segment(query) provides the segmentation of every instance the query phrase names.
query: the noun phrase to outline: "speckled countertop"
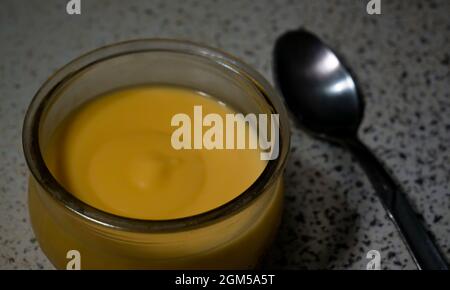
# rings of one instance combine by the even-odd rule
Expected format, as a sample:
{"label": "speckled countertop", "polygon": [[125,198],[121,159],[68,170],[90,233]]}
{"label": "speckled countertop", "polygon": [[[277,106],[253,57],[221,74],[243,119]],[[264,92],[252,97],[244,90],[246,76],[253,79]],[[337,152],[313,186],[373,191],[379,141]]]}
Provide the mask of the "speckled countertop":
{"label": "speckled countertop", "polygon": [[[450,259],[450,36],[450,1],[382,1],[382,15],[366,15],[366,0],[334,1],[250,1],[200,1],[118,1],[82,1],[82,15],[70,16],[65,13],[65,1],[23,1],[1,0],[0,7],[0,269],[46,269],[52,267],[40,250],[31,230],[27,212],[26,187],[27,170],[21,148],[21,129],[24,113],[34,93],[52,72],[80,54],[106,44],[134,38],[163,37],[189,39],[221,48],[244,59],[271,80],[271,53],[274,40],[284,31],[302,26],[316,33],[344,55],[359,78],[367,103],[365,118],[359,133],[362,139],[393,172],[435,236],[445,255]],[[346,150],[311,138],[294,127],[291,153],[286,173],[286,198],[284,219],[278,237],[265,262],[266,268],[298,268],[365,269],[367,263],[366,254],[371,249],[380,250],[382,269],[415,269],[412,261],[363,172]]]}

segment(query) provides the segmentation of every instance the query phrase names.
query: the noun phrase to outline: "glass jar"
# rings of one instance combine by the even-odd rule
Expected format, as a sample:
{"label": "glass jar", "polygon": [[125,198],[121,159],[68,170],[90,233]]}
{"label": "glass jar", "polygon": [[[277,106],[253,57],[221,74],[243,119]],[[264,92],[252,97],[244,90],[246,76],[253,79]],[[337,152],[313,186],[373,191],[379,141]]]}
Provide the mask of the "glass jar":
{"label": "glass jar", "polygon": [[[273,239],[280,220],[283,197],[282,175],[289,150],[290,136],[287,114],[279,96],[261,75],[235,58],[221,51],[189,42],[171,40],[152,39],[125,42],[104,47],[79,57],[55,73],[39,90],[30,105],[25,118],[23,132],[23,145],[25,157],[31,174],[29,185],[29,209],[33,229],[41,248],[56,268],[65,269],[68,262],[67,253],[71,250],[76,250],[80,253],[82,269],[243,269],[254,268]],[[279,114],[279,157],[268,162],[266,168],[257,180],[244,192],[224,205],[194,216],[169,220],[141,220],[117,216],[97,209],[83,202],[64,189],[51,174],[42,157],[41,148],[45,148],[58,125],[68,114],[84,103],[108,91],[143,84],[163,84],[184,86],[208,93],[242,113],[269,114]]]}

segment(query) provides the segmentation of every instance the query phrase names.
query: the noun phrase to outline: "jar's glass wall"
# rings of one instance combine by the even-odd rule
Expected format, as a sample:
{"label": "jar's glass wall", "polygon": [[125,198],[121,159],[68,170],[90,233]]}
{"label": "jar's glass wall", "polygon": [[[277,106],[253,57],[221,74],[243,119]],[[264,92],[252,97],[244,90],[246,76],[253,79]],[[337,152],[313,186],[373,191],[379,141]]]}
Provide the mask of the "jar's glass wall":
{"label": "jar's glass wall", "polygon": [[76,249],[81,253],[81,268],[86,269],[248,269],[256,267],[273,239],[280,220],[283,196],[281,179],[254,202],[251,206],[227,219],[196,229],[171,233],[137,233],[117,230],[95,224],[83,219],[62,207],[31,179],[29,191],[29,203],[31,220],[35,234],[43,251],[54,265],[60,269],[64,269],[68,261],[65,256],[69,250]]}
{"label": "jar's glass wall", "polygon": [[[283,193],[281,175],[289,146],[289,131],[286,113],[281,102],[266,84],[258,83],[261,78],[252,71],[240,70],[234,59],[228,59],[226,55],[190,44],[186,46],[176,42],[159,43],[158,49],[150,49],[145,41],[104,48],[71,63],[45,84],[35,99],[28,114],[33,115],[39,108],[43,111],[39,119],[25,121],[25,139],[28,127],[39,126],[39,148],[45,148],[57,127],[65,117],[84,103],[109,91],[130,86],[156,84],[163,84],[187,87],[213,96],[242,113],[279,113],[281,146],[279,158],[271,163],[276,170],[274,174],[263,180],[257,180],[261,185],[257,189],[263,189],[250,204],[233,214],[191,229],[156,233],[134,232],[130,223],[130,229],[120,229],[82,215],[82,208],[74,209],[73,204],[61,202],[49,193],[44,180],[38,180],[35,175],[30,178],[29,193],[29,206],[32,225],[42,249],[57,268],[64,268],[67,262],[66,253],[73,248],[79,250],[82,256],[82,268],[205,268],[232,269],[251,268],[256,265],[273,237],[281,215]],[[24,140],[24,149],[28,164],[33,167],[34,157],[27,154],[34,141]]]}

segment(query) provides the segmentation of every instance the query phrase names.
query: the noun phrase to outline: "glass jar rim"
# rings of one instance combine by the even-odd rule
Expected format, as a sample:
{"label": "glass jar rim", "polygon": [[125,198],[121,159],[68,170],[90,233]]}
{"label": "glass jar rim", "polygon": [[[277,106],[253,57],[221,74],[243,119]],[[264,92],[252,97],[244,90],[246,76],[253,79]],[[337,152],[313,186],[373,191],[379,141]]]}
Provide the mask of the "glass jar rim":
{"label": "glass jar rim", "polygon": [[[123,231],[142,232],[171,232],[187,230],[203,227],[233,215],[246,208],[277,180],[283,171],[290,145],[289,123],[286,110],[280,97],[262,75],[240,60],[218,49],[188,41],[169,39],[156,39],[141,39],[125,41],[101,47],[84,54],[73,60],[52,74],[36,93],[29,106],[24,119],[22,134],[22,143],[26,162],[33,178],[52,198],[71,212],[96,224]],[[228,202],[208,211],[190,216],[180,218],[161,220],[144,220],[115,215],[96,208],[82,201],[65,189],[52,175],[46,165],[40,149],[39,134],[41,120],[54,92],[79,72],[88,67],[112,58],[135,53],[152,51],[175,52],[189,54],[203,57],[215,62],[225,68],[233,71],[250,81],[261,94],[274,112],[279,114],[279,146],[280,150],[278,158],[268,161],[267,165],[255,182],[246,190]]]}

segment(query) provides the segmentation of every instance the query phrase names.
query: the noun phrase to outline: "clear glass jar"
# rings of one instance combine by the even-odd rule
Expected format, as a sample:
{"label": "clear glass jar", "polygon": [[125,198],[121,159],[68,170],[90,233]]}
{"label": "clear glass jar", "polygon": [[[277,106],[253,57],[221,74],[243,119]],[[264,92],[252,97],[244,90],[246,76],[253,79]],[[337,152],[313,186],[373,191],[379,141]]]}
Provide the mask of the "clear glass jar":
{"label": "clear glass jar", "polygon": [[[126,42],[104,47],[79,57],[55,73],[39,90],[30,105],[25,118],[23,132],[23,145],[25,157],[31,174],[29,185],[29,208],[33,229],[43,251],[57,269],[65,269],[68,261],[66,257],[68,250],[78,250],[81,254],[81,269],[111,268],[120,269],[237,269],[254,268],[271,242],[278,226],[282,209],[283,194],[282,175],[289,150],[290,136],[287,114],[279,96],[261,75],[235,58],[215,49],[184,41],[152,39]],[[60,123],[68,114],[89,100],[114,89],[143,84],[159,84],[180,85],[208,93],[223,101],[242,113],[279,113],[279,155],[277,159],[270,160],[262,174],[251,187],[228,203],[204,213],[184,218],[169,220],[141,220],[122,217],[104,212],[84,203],[62,187],[50,173],[43,159],[41,152]]]}

